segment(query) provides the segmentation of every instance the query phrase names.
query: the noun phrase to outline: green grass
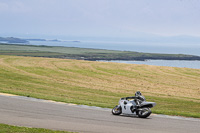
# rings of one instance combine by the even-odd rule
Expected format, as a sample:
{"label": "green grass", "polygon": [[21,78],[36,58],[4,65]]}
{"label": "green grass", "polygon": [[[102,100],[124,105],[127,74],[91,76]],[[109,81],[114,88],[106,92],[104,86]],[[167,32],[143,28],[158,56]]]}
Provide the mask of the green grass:
{"label": "green grass", "polygon": [[41,57],[62,58],[75,59],[96,60],[137,60],[154,59],[158,59],[181,60],[200,60],[200,57],[196,56],[179,54],[165,54],[145,53],[126,51],[118,51],[114,50],[96,49],[82,48],[68,47],[48,46],[24,45],[14,44],[0,44],[0,54],[3,55],[11,55],[24,56]]}
{"label": "green grass", "polygon": [[73,133],[71,132],[63,131],[59,131],[51,130],[40,128],[31,128],[25,127],[13,126],[5,124],[0,124],[0,133]]}
{"label": "green grass", "polygon": [[200,69],[179,68],[141,65],[102,62],[83,61],[51,58],[42,58],[11,56],[0,56],[0,92],[20,95],[25,96],[64,102],[111,108],[118,104],[118,100],[122,97],[134,95],[134,92],[140,90],[148,101],[156,102],[158,106],[152,108],[152,112],[161,114],[187,116],[200,118]]}
{"label": "green grass", "polygon": [[[151,101],[153,101],[157,103],[157,106],[154,108],[152,108],[153,113],[160,114],[172,115],[179,116],[184,116],[191,117],[200,118],[200,113],[199,109],[200,103],[196,102],[190,101],[174,98],[165,98],[153,97],[149,97],[147,96],[146,98]],[[184,107],[188,109],[183,109]]]}

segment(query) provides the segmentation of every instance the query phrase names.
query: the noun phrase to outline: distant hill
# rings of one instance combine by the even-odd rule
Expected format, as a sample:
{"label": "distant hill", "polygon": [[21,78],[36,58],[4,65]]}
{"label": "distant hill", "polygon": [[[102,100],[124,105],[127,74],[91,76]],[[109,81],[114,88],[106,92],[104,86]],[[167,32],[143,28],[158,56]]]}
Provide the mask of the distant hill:
{"label": "distant hill", "polygon": [[49,40],[43,39],[24,39],[12,37],[0,37],[0,43],[13,43],[11,44],[16,43],[29,43],[29,41],[44,41],[59,42],[81,42],[77,40],[71,41],[63,41],[56,39]]}
{"label": "distant hill", "polygon": [[81,48],[73,47],[67,47],[51,46],[39,45],[41,46],[32,45],[12,44],[0,44],[0,55],[9,55],[28,56],[39,57],[60,58],[70,59],[87,60],[93,61],[100,60],[138,60],[142,61],[151,59],[154,60],[200,60],[200,56],[191,55],[177,54],[163,54],[149,53],[145,53],[129,51],[118,51],[114,50],[98,49]]}
{"label": "distant hill", "polygon": [[13,43],[28,43],[30,42],[24,39],[17,38],[11,37],[0,37],[0,42]]}
{"label": "distant hill", "polygon": [[46,41],[46,39],[25,39],[28,41]]}

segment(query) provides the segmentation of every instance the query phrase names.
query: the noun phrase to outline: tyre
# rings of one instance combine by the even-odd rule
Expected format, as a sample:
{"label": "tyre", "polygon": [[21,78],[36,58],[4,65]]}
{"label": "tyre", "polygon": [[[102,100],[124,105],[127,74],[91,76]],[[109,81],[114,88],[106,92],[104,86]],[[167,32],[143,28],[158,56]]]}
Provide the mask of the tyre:
{"label": "tyre", "polygon": [[147,118],[151,113],[151,112],[150,108],[144,107],[145,108],[140,108],[142,109],[138,111],[138,116],[141,118]]}
{"label": "tyre", "polygon": [[118,105],[112,109],[112,114],[115,115],[120,115],[122,113],[122,109],[121,106]]}

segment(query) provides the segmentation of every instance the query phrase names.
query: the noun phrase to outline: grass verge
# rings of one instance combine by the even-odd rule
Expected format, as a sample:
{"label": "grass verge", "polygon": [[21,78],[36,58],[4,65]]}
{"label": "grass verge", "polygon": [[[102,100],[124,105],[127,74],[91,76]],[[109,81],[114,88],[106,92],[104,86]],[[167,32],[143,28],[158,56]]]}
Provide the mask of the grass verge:
{"label": "grass verge", "polygon": [[73,133],[71,132],[63,131],[59,131],[51,130],[40,128],[31,128],[25,127],[13,126],[5,124],[0,124],[0,133]]}

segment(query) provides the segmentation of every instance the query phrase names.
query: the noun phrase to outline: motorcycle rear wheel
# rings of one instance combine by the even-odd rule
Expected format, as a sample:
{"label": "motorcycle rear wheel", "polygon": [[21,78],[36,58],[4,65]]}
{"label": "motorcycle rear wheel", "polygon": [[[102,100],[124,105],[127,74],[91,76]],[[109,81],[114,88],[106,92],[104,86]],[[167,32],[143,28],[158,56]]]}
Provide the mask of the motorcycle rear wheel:
{"label": "motorcycle rear wheel", "polygon": [[121,106],[117,106],[119,105],[115,106],[112,110],[112,114],[115,115],[120,115],[122,112]]}
{"label": "motorcycle rear wheel", "polygon": [[141,118],[146,118],[152,113],[150,109],[150,108],[145,107],[143,108],[142,109],[138,111],[138,116]]}

